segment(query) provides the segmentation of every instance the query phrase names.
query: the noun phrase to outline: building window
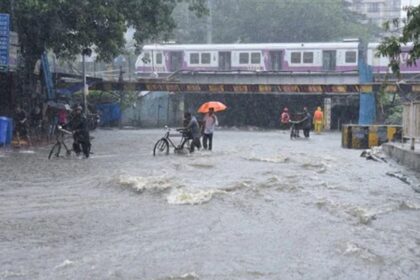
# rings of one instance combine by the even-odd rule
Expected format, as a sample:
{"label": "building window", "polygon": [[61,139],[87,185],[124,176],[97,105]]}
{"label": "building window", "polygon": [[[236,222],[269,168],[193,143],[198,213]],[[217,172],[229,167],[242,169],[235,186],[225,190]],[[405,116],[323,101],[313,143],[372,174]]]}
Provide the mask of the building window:
{"label": "building window", "polygon": [[303,55],[303,63],[305,63],[312,64],[314,59],[314,55],[313,52],[304,52]]}
{"label": "building window", "polygon": [[190,64],[199,64],[199,54],[197,53],[190,53]]}
{"label": "building window", "polygon": [[301,63],[301,53],[299,52],[292,52],[291,55],[291,63],[297,64]]}
{"label": "building window", "polygon": [[201,64],[210,64],[211,60],[211,56],[210,53],[202,53],[201,56]]}
{"label": "building window", "polygon": [[239,56],[239,63],[242,64],[248,64],[249,62],[249,53],[240,53]]}
{"label": "building window", "polygon": [[156,64],[162,64],[162,53],[157,53],[156,56]]}
{"label": "building window", "polygon": [[251,64],[260,64],[261,62],[261,54],[259,53],[251,53]]}
{"label": "building window", "polygon": [[380,10],[380,3],[368,3],[368,12],[373,13],[378,13]]}
{"label": "building window", "polygon": [[348,63],[355,63],[357,58],[356,51],[346,51],[345,54],[345,62]]}

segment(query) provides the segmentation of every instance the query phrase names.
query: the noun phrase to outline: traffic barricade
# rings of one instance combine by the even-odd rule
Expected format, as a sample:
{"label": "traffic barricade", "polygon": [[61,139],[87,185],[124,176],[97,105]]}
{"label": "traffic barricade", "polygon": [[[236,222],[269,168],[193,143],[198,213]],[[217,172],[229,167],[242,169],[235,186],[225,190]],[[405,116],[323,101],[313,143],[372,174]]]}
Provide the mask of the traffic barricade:
{"label": "traffic barricade", "polygon": [[342,129],[342,147],[346,148],[357,149],[366,149],[381,145],[384,143],[391,141],[401,141],[401,137],[402,127],[397,125],[356,125],[352,124],[350,125],[344,125]]}

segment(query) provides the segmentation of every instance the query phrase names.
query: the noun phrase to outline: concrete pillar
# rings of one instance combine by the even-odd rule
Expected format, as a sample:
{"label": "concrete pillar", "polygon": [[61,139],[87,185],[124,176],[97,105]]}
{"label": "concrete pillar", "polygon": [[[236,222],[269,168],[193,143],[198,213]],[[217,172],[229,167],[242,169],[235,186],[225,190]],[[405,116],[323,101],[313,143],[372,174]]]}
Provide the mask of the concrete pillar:
{"label": "concrete pillar", "polygon": [[324,98],[324,130],[330,130],[331,128],[331,110],[332,108],[331,103],[331,98]]}
{"label": "concrete pillar", "polygon": [[[376,117],[376,101],[375,94],[371,92],[364,92],[360,93],[359,106],[359,125],[365,125],[374,124]],[[359,83],[363,84],[364,83],[369,83],[373,82],[373,74],[372,69],[367,63],[367,55],[366,57],[367,49],[367,43],[361,42],[359,45],[359,56],[358,61],[359,79]]]}

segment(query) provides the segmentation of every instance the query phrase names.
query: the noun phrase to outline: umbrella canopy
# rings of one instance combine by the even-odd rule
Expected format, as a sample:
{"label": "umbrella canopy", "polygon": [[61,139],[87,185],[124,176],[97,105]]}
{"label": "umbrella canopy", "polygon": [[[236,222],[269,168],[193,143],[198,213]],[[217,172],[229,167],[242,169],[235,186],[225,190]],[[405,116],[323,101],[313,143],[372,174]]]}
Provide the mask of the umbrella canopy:
{"label": "umbrella canopy", "polygon": [[220,102],[216,101],[210,101],[201,105],[199,109],[198,108],[198,112],[203,113],[207,113],[211,107],[212,108],[213,108],[215,112],[217,112],[225,110],[227,107],[226,105]]}
{"label": "umbrella canopy", "polygon": [[65,110],[69,111],[71,109],[69,105],[64,103],[52,101],[48,101],[47,104],[48,106],[58,110],[62,109]]}

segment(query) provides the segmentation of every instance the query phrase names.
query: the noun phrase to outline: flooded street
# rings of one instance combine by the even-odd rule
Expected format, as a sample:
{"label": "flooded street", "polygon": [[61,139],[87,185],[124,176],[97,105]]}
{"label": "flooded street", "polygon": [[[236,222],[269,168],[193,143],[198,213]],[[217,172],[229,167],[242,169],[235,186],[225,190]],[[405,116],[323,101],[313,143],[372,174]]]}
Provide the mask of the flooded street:
{"label": "flooded street", "polygon": [[387,172],[403,171],[415,184],[420,184],[416,175],[393,163],[376,162],[360,157],[361,150],[342,149],[340,133],[313,134],[308,142],[302,139],[291,141],[286,131],[215,131],[213,152],[201,151],[191,155],[152,156],[153,145],[163,134],[164,130],[98,130],[94,134],[92,159],[86,160],[74,158],[47,159],[50,146],[29,151],[0,152],[0,279],[306,279],[420,279],[420,195],[409,185],[396,178],[387,176]]}

